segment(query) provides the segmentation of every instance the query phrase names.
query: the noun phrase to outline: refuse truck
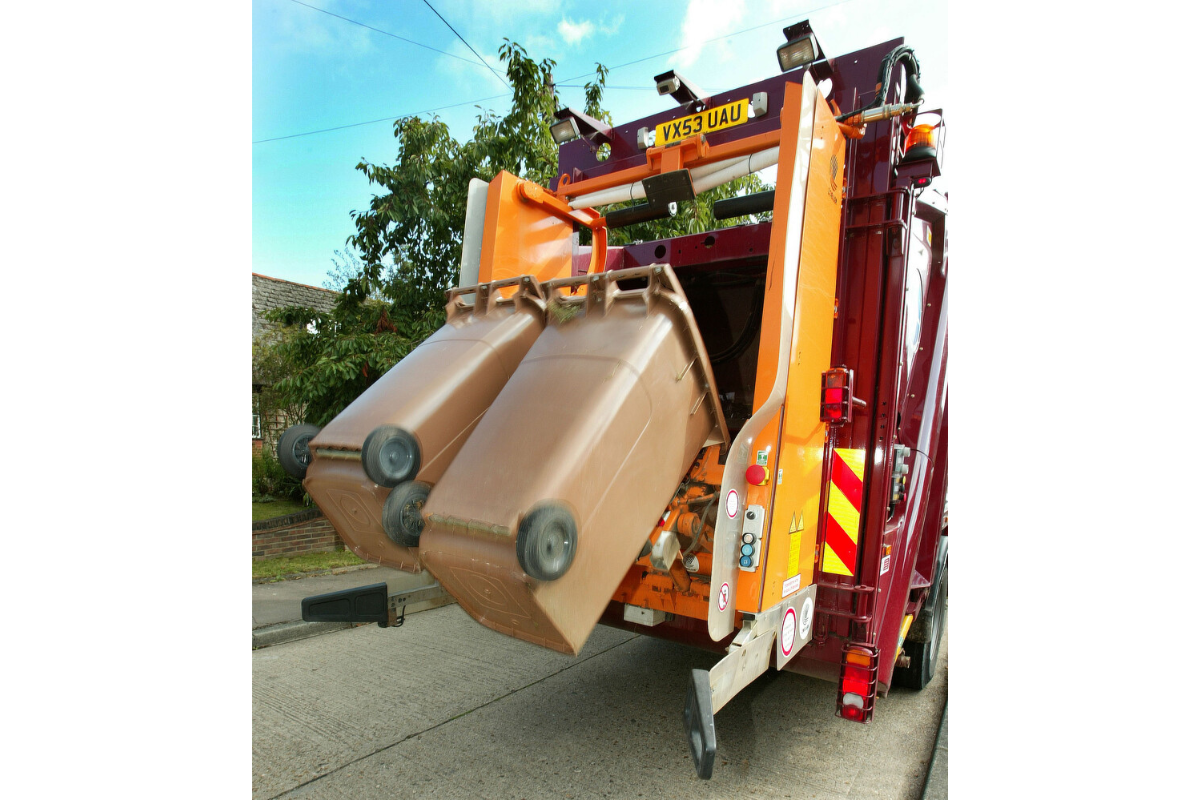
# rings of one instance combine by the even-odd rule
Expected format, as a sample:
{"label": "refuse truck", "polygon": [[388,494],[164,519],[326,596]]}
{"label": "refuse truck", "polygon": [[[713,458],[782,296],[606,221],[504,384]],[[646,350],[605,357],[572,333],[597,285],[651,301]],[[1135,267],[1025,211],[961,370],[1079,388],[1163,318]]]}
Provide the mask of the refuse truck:
{"label": "refuse truck", "polygon": [[[506,173],[469,187],[459,285],[448,293],[446,323],[324,427],[296,426],[280,437],[279,454],[355,554],[371,562],[432,575],[471,617],[494,631],[567,654],[578,654],[597,623],[724,653],[714,667],[689,674],[683,726],[699,778],[711,778],[717,745],[715,713],[768,668],[831,680],[833,707],[846,720],[867,724],[890,687],[923,688],[934,672],[946,608],[948,563],[947,448],[948,198],[937,186],[946,141],[942,111],[925,108],[918,59],[902,38],[831,58],[806,21],[785,28],[777,77],[711,94],[672,70],[654,77],[668,109],[615,128],[570,107],[556,112],[552,133],[559,144],[558,177],[545,187]],[[679,204],[734,179],[775,166],[775,189],[717,201],[714,215],[744,223],[689,236],[609,247],[608,230],[678,214]],[[379,584],[305,599],[304,619],[396,623],[411,598]]]}

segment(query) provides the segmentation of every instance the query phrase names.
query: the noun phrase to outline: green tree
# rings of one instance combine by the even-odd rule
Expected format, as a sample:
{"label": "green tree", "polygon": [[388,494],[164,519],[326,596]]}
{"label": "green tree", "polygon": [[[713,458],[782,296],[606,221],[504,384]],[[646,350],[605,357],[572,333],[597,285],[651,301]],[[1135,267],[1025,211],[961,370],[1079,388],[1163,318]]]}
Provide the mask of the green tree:
{"label": "green tree", "polygon": [[[329,276],[343,282],[339,304],[327,314],[303,307],[272,311],[270,318],[307,332],[302,335],[278,339],[273,355],[286,366],[287,375],[275,384],[283,402],[301,410],[306,421],[323,426],[409,352],[444,323],[445,292],[457,283],[468,186],[473,177],[489,182],[502,170],[546,186],[557,176],[557,147],[549,130],[559,101],[552,77],[553,59],[533,60],[522,46],[506,39],[499,52],[514,96],[504,116],[481,109],[469,140],[456,142],[442,120],[407,117],[394,122],[398,151],[394,165],[360,162],[356,167],[375,190],[367,210],[351,212],[356,231],[346,242],[355,253],[343,255]],[[737,219],[719,223],[711,217],[714,200],[765,187],[756,176],[749,176],[683,204],[677,217],[612,231],[611,244],[676,236],[737,223]],[[594,79],[585,85],[585,113],[612,123],[610,114],[601,107],[608,69],[597,62]]]}

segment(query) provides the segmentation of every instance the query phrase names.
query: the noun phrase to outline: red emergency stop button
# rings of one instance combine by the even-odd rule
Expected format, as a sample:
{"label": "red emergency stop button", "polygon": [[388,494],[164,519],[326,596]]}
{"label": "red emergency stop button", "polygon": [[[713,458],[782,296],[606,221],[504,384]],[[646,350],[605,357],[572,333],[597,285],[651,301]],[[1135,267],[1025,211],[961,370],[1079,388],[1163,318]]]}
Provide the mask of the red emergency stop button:
{"label": "red emergency stop button", "polygon": [[746,478],[749,484],[761,486],[766,485],[768,481],[768,474],[766,468],[760,465],[751,465],[746,472]]}

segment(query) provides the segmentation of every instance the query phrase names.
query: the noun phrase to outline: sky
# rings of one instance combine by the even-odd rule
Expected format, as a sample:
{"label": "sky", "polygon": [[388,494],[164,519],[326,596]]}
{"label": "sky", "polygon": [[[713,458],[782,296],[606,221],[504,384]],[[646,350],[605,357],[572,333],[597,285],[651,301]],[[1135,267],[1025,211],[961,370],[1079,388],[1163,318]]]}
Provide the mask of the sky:
{"label": "sky", "polygon": [[[355,165],[361,160],[392,164],[397,151],[391,121],[406,115],[439,116],[459,140],[469,137],[480,106],[504,113],[508,89],[471,51],[470,47],[503,76],[497,52],[505,37],[521,44],[535,60],[554,59],[556,82],[583,85],[585,79],[567,80],[594,71],[597,60],[612,69],[607,80],[609,88],[604,103],[618,125],[675,105],[655,92],[652,77],[672,67],[709,92],[722,91],[778,74],[775,50],[783,41],[782,28],[808,18],[824,50],[834,56],[902,35],[916,49],[929,108],[949,107],[946,0],[660,0],[654,3],[587,3],[576,0],[527,0],[523,2],[428,1],[470,45],[469,49],[423,0],[253,0],[252,162],[253,166],[253,272],[317,286],[327,281],[335,250],[343,250],[354,229],[351,211],[367,209],[373,191]],[[564,105],[583,106],[583,88],[559,88]],[[679,51],[622,67],[627,62],[674,50]],[[947,119],[948,142],[952,136],[952,110]]]}

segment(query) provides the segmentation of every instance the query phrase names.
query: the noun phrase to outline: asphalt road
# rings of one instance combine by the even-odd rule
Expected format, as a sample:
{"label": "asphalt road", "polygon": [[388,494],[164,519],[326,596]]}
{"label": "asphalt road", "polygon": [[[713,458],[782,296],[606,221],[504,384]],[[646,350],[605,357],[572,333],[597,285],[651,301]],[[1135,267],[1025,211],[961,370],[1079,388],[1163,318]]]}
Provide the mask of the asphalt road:
{"label": "asphalt road", "polygon": [[899,689],[878,700],[874,722],[865,726],[834,717],[834,684],[787,673],[768,672],[717,713],[718,757],[711,782],[696,779],[684,737],[681,718],[689,669],[711,667],[719,655],[599,626],[581,656],[572,658],[497,634],[472,621],[456,604],[412,615],[401,629],[361,627],[253,651],[254,797],[325,798],[638,798],[919,798],[946,697],[949,624],[943,638],[938,675],[922,693]]}

